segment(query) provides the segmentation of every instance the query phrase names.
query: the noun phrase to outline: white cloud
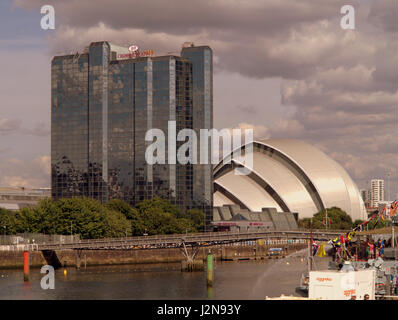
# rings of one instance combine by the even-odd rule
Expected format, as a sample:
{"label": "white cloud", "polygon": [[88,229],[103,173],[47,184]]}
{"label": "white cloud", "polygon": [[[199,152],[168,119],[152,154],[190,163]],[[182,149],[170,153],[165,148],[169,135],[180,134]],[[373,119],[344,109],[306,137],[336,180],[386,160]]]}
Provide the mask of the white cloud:
{"label": "white cloud", "polygon": [[49,186],[50,168],[50,157],[47,155],[44,155],[25,161],[15,158],[8,158],[7,160],[0,162],[0,186],[21,186],[29,188],[40,187],[45,187]]}
{"label": "white cloud", "polygon": [[22,121],[15,119],[0,118],[0,134],[7,134],[16,132],[20,127]]}

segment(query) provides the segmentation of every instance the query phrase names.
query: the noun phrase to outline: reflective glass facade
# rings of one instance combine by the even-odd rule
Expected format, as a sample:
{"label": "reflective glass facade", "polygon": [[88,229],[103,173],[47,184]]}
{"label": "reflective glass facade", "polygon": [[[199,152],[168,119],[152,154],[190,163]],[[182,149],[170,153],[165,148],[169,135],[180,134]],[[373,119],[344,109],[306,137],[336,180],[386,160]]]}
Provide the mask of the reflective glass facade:
{"label": "reflective glass facade", "polygon": [[[213,129],[213,70],[212,51],[210,47],[206,46],[199,46],[197,47],[187,47],[182,49],[181,56],[186,59],[192,62],[193,108],[193,126],[198,138],[198,156],[200,153],[200,129]],[[212,208],[213,204],[213,180],[212,167],[210,157],[212,148],[209,141],[207,153],[209,154],[208,164],[198,164],[193,167],[193,197],[196,207],[200,207],[206,214],[206,225],[209,225],[212,220],[213,216]]]}
{"label": "reflective glass facade", "polygon": [[[141,201],[157,196],[168,199],[185,210],[195,207],[209,212],[212,204],[212,186],[211,165],[187,164],[160,164],[148,165],[145,160],[145,150],[151,142],[144,141],[147,130],[154,128],[161,129],[165,134],[167,147],[168,121],[176,121],[176,133],[183,129],[193,129],[199,138],[199,128],[212,128],[212,57],[210,47],[195,47],[184,49],[182,57],[172,56],[150,57],[122,60],[116,60],[116,52],[112,51],[113,46],[106,42],[91,43],[84,54],[53,57],[52,66],[52,137],[51,141],[52,155],[52,195],[55,199],[63,197],[86,196],[105,202],[115,198],[123,200],[133,205]],[[177,141],[177,150],[185,141]],[[206,176],[208,167],[210,175]]]}

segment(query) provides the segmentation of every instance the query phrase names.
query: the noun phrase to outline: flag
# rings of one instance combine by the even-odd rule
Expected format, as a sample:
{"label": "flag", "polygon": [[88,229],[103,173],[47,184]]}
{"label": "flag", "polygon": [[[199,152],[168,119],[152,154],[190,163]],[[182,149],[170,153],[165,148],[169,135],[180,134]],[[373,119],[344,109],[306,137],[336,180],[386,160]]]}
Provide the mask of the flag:
{"label": "flag", "polygon": [[312,256],[315,256],[316,255],[318,251],[320,246],[314,241],[313,241],[312,245],[313,253],[312,251]]}
{"label": "flag", "polygon": [[356,233],[354,230],[350,232],[347,234],[347,240],[350,241],[351,241],[352,237],[355,237]]}
{"label": "flag", "polygon": [[326,256],[325,247],[325,243],[321,243],[317,253],[318,258],[319,257],[324,257]]}

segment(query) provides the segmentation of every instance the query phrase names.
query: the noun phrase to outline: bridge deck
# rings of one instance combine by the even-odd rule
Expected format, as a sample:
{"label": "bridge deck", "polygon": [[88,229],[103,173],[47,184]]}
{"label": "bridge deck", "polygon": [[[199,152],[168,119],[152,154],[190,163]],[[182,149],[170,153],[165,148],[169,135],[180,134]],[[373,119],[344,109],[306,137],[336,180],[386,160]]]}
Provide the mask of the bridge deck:
{"label": "bridge deck", "polygon": [[[36,250],[68,250],[72,249],[79,250],[124,249],[144,249],[181,247],[184,242],[186,246],[205,246],[246,241],[252,241],[260,239],[309,239],[311,233],[307,231],[267,231],[265,232],[214,232],[190,234],[177,234],[157,236],[146,236],[99,239],[87,239],[72,243],[63,243],[41,244],[34,245]],[[329,240],[346,232],[346,231],[324,231],[314,231],[312,235],[314,240],[325,241]]]}

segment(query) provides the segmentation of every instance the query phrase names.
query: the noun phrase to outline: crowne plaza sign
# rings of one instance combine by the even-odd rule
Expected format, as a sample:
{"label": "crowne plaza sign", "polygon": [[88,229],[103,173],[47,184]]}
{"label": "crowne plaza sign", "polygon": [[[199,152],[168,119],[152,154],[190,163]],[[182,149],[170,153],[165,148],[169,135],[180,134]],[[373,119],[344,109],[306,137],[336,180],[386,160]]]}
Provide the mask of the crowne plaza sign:
{"label": "crowne plaza sign", "polygon": [[140,52],[138,46],[134,45],[133,45],[129,47],[129,53],[118,54],[117,57],[117,59],[121,60],[122,59],[132,59],[142,57],[149,57],[154,55],[154,50],[150,49],[146,49]]}

